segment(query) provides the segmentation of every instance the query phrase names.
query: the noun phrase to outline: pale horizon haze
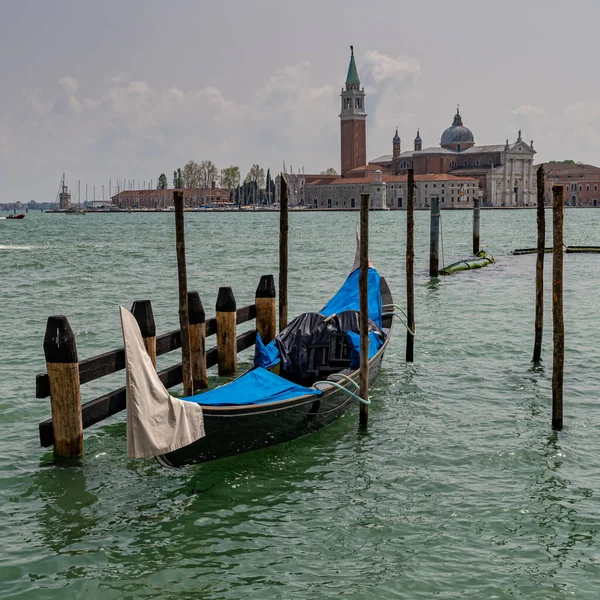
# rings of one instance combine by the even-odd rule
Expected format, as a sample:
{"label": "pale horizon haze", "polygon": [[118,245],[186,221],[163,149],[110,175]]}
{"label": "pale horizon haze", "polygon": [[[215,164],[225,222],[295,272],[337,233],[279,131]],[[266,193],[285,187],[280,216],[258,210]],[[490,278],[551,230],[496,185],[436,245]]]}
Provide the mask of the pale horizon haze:
{"label": "pale horizon haze", "polygon": [[3,18],[0,27],[0,202],[54,202],[63,171],[73,192],[79,181],[101,196],[101,188],[122,178],[148,184],[164,171],[171,186],[173,171],[191,161],[213,160],[219,169],[238,164],[243,179],[253,162],[276,174],[285,166],[314,173],[333,167],[340,171],[340,93],[348,69],[350,43],[354,45],[359,76],[366,91],[368,160],[392,152],[392,139],[397,125],[404,150],[411,149],[418,126],[425,146],[438,146],[442,131],[451,124],[457,105],[477,144],[498,144],[516,140],[520,128],[525,141],[534,140],[535,162],[570,159],[600,166],[600,80],[596,75],[600,2],[575,0],[567,4],[553,0],[506,0],[502,3],[434,0],[428,2],[331,0],[279,1],[106,0],[102,3],[85,1],[0,0]]}

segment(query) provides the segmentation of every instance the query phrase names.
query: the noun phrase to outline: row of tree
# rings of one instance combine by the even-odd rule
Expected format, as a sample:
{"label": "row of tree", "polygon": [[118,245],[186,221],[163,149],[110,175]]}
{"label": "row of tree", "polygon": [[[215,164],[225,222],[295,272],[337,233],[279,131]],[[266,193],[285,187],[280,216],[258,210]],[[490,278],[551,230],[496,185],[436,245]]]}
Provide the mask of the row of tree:
{"label": "row of tree", "polygon": [[[213,183],[217,186],[232,190],[239,187],[241,181],[240,170],[238,166],[230,166],[219,171],[215,163],[210,160],[205,160],[198,164],[191,160],[182,168],[176,169],[173,174],[173,187],[178,189],[189,188],[210,188]],[[265,170],[257,164],[253,164],[244,180],[244,183],[255,183],[259,190],[265,188]],[[157,189],[168,189],[168,182],[166,174],[162,173],[158,179]]]}

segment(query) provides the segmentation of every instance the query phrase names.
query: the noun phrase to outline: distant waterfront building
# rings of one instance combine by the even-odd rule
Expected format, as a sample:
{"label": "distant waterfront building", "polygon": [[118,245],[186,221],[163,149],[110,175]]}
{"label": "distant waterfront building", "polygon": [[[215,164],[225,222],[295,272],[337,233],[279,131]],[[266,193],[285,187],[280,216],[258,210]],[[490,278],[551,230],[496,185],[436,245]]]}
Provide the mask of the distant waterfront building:
{"label": "distant waterfront building", "polygon": [[528,144],[523,141],[520,130],[516,142],[476,147],[473,133],[463,123],[458,107],[451,126],[442,133],[439,146],[424,148],[419,128],[413,142],[413,149],[402,152],[400,135],[397,128],[392,140],[392,154],[381,156],[367,163],[366,156],[366,122],[365,91],[361,86],[352,46],[345,87],[342,91],[340,120],[341,138],[341,177],[327,180],[314,178],[302,186],[303,203],[310,208],[358,208],[360,192],[368,191],[371,195],[371,207],[381,209],[406,207],[406,195],[401,186],[405,182],[409,169],[414,169],[415,179],[418,183],[415,192],[415,207],[429,207],[432,193],[439,195],[441,208],[471,207],[475,195],[479,195],[486,206],[533,206],[536,202],[536,189],[533,141]]}
{"label": "distant waterfront building", "polygon": [[565,186],[564,202],[566,206],[593,207],[598,207],[600,202],[600,168],[595,166],[570,162],[550,162],[543,163],[545,174],[545,182],[544,201],[547,206],[551,206],[553,201],[552,186],[557,185]]}
{"label": "distant waterfront building", "polygon": [[[305,206],[305,193],[306,185],[319,181],[332,181],[340,177],[337,175],[311,174],[298,173],[297,174],[291,173],[286,174],[288,185],[288,200],[290,206]],[[275,198],[276,202],[280,202],[281,184],[281,176],[277,175],[275,179]]]}
{"label": "distant waterfront building", "polygon": [[395,174],[404,174],[412,167],[416,174],[444,173],[459,177],[463,176],[477,178],[485,206],[533,206],[536,202],[536,185],[533,159],[535,152],[532,141],[528,144],[523,140],[520,130],[516,142],[509,143],[508,138],[504,144],[480,146],[475,145],[473,133],[463,123],[458,108],[451,125],[442,134],[439,147],[428,147],[422,150],[422,140],[418,129],[414,144],[414,150],[398,153],[400,143],[397,132],[392,141],[393,153],[376,158],[368,163]]}
{"label": "distant waterfront building", "polygon": [[[151,190],[126,190],[112,196],[111,200],[114,205],[122,209],[140,209],[144,208],[149,209],[169,209],[174,206],[173,201],[173,189],[153,189]],[[221,205],[229,202],[230,191],[226,189],[213,187],[209,188],[192,188],[182,189],[184,202],[184,207],[195,207]]]}
{"label": "distant waterfront building", "polygon": [[[365,176],[338,178],[331,180],[318,180],[305,186],[304,194],[306,207],[317,209],[358,209],[360,205],[360,194],[370,193],[370,208],[382,210],[391,209],[406,209],[408,175],[384,175],[382,171],[368,169]],[[415,208],[425,209],[431,207],[431,197],[438,196],[441,208],[466,208],[473,207],[473,199],[479,191],[479,184],[477,179],[470,177],[459,177],[447,174],[415,174],[415,189],[414,202]]]}

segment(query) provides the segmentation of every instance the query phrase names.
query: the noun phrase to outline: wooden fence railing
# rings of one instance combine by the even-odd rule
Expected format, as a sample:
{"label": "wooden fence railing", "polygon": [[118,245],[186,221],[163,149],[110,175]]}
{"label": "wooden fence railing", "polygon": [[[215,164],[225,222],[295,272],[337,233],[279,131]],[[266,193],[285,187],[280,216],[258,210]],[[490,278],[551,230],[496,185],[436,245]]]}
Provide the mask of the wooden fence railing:
{"label": "wooden fence railing", "polygon": [[[125,409],[126,405],[125,386],[110,392],[81,405],[79,386],[125,369],[125,353],[122,347],[78,362],[74,336],[66,317],[49,317],[44,344],[48,372],[36,375],[36,398],[51,397],[52,418],[39,423],[40,444],[44,447],[55,445],[55,451],[63,455],[73,455],[72,449],[63,454],[60,449],[61,445],[79,444],[83,448],[82,431],[73,431],[79,427],[83,430]],[[191,362],[204,370],[218,364],[226,351],[238,353],[254,345],[257,331],[266,344],[274,337],[276,316],[274,279],[272,275],[262,276],[256,292],[255,304],[235,310],[235,318],[228,321],[229,327],[233,327],[228,336],[217,335],[217,342],[223,337],[234,338],[236,326],[256,319],[256,328],[237,335],[235,348],[212,347],[194,358]],[[150,301],[137,301],[132,310],[138,321],[146,346],[152,358],[150,348],[155,349],[155,355],[160,356],[181,348],[181,337],[179,329],[156,337]],[[218,334],[217,317],[205,320],[201,303],[197,297],[195,302],[189,302],[199,314],[190,314],[190,322],[205,325],[203,335],[209,337]],[[183,382],[182,367],[180,362],[157,373],[167,389]],[[64,404],[79,402],[74,411],[75,419],[64,419]],[[143,303],[144,307],[142,314],[136,314],[135,306]],[[204,339],[195,348],[205,349]],[[80,425],[72,423],[77,420],[80,413]],[[234,294],[228,291],[232,300]]]}

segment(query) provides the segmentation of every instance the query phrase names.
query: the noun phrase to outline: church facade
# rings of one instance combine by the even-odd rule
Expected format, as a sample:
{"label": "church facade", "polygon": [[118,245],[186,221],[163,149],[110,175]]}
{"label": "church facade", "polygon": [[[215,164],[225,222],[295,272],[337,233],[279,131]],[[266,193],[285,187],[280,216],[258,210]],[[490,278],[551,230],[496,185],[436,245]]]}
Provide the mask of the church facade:
{"label": "church facade", "polygon": [[316,179],[304,187],[304,204],[311,208],[358,208],[360,193],[370,192],[372,209],[406,209],[406,181],[409,169],[414,169],[416,185],[415,194],[415,208],[429,208],[431,195],[438,195],[441,208],[473,207],[473,198],[479,196],[484,206],[510,207],[515,206],[534,206],[536,202],[536,189],[533,140],[528,144],[523,141],[520,130],[515,142],[493,145],[477,146],[472,131],[464,125],[458,108],[451,125],[442,133],[439,146],[424,147],[419,129],[413,143],[413,149],[402,152],[401,140],[397,129],[392,141],[392,154],[383,155],[367,163],[366,154],[366,94],[360,83],[352,46],[345,87],[341,93],[341,178],[324,180]]}
{"label": "church facade", "polygon": [[528,144],[523,141],[520,130],[516,141],[509,143],[508,138],[504,144],[479,146],[475,145],[473,133],[463,123],[458,108],[451,125],[442,133],[439,147],[422,148],[422,139],[418,130],[413,150],[401,152],[401,141],[397,130],[392,142],[392,154],[380,156],[369,163],[396,174],[405,173],[413,167],[415,174],[445,173],[459,177],[464,176],[478,179],[484,206],[534,206],[536,202],[536,193],[535,171],[533,163],[535,152],[532,141]]}

